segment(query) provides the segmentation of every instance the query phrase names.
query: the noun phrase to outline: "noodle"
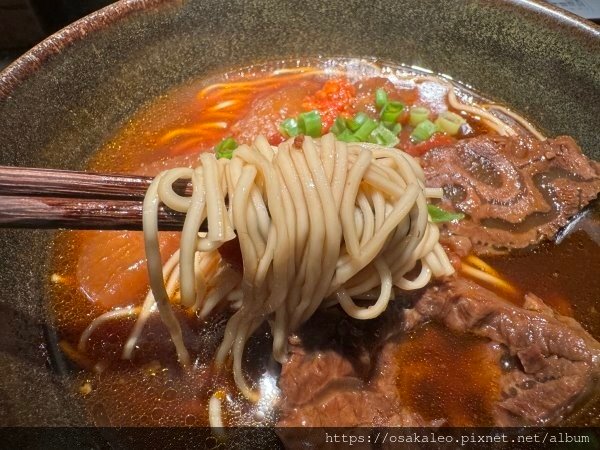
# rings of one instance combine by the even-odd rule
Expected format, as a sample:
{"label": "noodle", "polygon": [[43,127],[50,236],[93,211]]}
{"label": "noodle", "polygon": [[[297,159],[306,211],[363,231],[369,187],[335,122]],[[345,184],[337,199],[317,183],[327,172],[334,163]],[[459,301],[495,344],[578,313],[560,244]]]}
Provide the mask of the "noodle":
{"label": "noodle", "polygon": [[[242,292],[241,307],[230,317],[215,362],[222,365],[232,354],[234,381],[248,399],[257,400],[259,395],[248,386],[242,371],[243,352],[248,339],[265,321],[271,325],[274,358],[283,363],[287,353],[287,336],[310,318],[321,305],[338,302],[351,317],[369,320],[383,313],[394,293],[394,285],[403,289],[418,289],[432,278],[453,274],[452,266],[438,241],[440,231],[428,218],[426,198],[440,196],[439,190],[425,188],[423,172],[413,158],[397,150],[370,144],[344,144],[327,135],[320,139],[304,138],[301,145],[291,140],[274,149],[261,137],[251,146],[239,146],[231,160],[216,160],[213,154],[201,154],[201,166],[195,169],[174,169],[161,173],[150,186],[144,204],[144,231],[152,293],[147,298],[124,356],[130,357],[132,345],[151,306],[155,300],[161,318],[169,330],[181,364],[190,363],[180,328],[169,303],[169,296],[173,294],[172,274],[179,275],[181,305],[198,310],[199,317],[206,317],[220,302],[237,300]],[[162,269],[158,244],[157,209],[160,202],[173,209],[186,213],[176,270],[171,259]],[[241,276],[225,265],[207,259],[221,245],[237,236],[244,266]],[[181,197],[173,191],[173,182],[180,178],[192,179],[192,197]],[[380,292],[372,306],[359,306],[351,299],[373,295],[376,287]],[[404,278],[419,263],[420,273],[413,281]],[[208,233],[197,233],[204,219],[208,224]],[[213,398],[211,407],[217,417],[218,399]],[[217,267],[209,278],[206,267]]]}
{"label": "noodle", "polygon": [[462,262],[460,269],[461,273],[479,282],[482,282],[500,289],[509,294],[514,295],[519,294],[516,288],[496,274],[489,273],[478,268],[475,268]]}
{"label": "noodle", "polygon": [[104,323],[117,319],[127,318],[139,315],[140,311],[139,307],[135,308],[130,306],[128,307],[115,309],[102,314],[94,319],[81,335],[80,338],[77,349],[81,352],[85,352],[87,342],[95,330]]}
{"label": "noodle", "polygon": [[222,411],[221,405],[220,392],[217,392],[210,397],[208,408],[208,415],[209,423],[210,427],[214,430],[218,430],[223,428]]}
{"label": "noodle", "polygon": [[[155,306],[154,296],[151,289],[147,295],[144,301],[140,312],[138,318],[130,335],[124,346],[122,357],[124,359],[131,359],[133,351],[145,324],[152,310]],[[174,280],[178,281],[179,269],[178,261],[179,259],[179,251],[176,251],[169,259],[163,267],[163,277],[168,277],[168,280],[166,288],[170,298],[173,294],[175,289]],[[92,326],[97,319],[95,319],[90,326]],[[171,276],[174,271],[176,276]]]}
{"label": "noodle", "polygon": [[[158,239],[158,208],[160,200],[159,195],[159,188],[162,177],[171,175],[164,171],[156,177],[148,189],[143,205],[143,223],[145,248],[150,278],[150,285],[161,319],[167,328],[169,332],[176,349],[178,358],[181,363],[185,365],[190,363],[190,359],[189,354],[184,344],[180,325],[173,312],[169,303],[169,297],[166,291],[162,269],[160,250]],[[166,200],[162,200],[167,204]]]}
{"label": "noodle", "polygon": [[539,140],[546,140],[546,137],[540,132],[528,121],[521,116],[513,112],[507,108],[496,104],[489,104],[491,105],[486,105],[489,110],[494,110],[499,111],[503,114],[509,117],[530,133]]}

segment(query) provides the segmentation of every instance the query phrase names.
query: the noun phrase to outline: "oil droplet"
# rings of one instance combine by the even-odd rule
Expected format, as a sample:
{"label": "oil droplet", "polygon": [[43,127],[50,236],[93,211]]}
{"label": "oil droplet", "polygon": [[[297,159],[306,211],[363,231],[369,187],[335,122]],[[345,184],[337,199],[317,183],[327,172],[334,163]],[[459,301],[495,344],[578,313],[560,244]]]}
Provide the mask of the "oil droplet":
{"label": "oil droplet", "polygon": [[162,408],[154,408],[151,413],[151,418],[154,420],[160,420],[162,417],[164,412]]}
{"label": "oil droplet", "polygon": [[195,416],[191,414],[189,414],[186,416],[184,421],[186,426],[191,426],[196,425],[197,421],[197,420]]}
{"label": "oil droplet", "polygon": [[175,389],[171,388],[170,388],[168,389],[167,389],[163,392],[162,397],[163,400],[169,402],[173,401],[176,397],[176,393]]}

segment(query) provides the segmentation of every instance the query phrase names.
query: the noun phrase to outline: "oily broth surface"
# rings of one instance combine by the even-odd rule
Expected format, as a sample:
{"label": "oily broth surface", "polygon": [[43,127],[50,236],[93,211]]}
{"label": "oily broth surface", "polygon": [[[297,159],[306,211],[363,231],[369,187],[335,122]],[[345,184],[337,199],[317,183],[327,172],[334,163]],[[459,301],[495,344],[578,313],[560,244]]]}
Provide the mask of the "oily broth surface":
{"label": "oily broth surface", "polygon": [[[277,396],[277,366],[269,361],[270,343],[266,329],[256,334],[245,353],[247,374],[270,393],[266,401],[252,407],[240,397],[229,374],[217,374],[210,363],[223,333],[227,312],[223,311],[203,322],[189,314],[178,312],[187,346],[195,356],[194,367],[184,370],[178,365],[167,333],[156,316],[146,326],[132,361],[122,361],[119,353],[134,323],[133,318],[101,326],[90,339],[85,359],[78,365],[99,366],[103,371],[98,375],[86,370],[73,369],[71,388],[80,393],[93,421],[99,425],[207,425],[207,403],[213,392],[224,391],[224,419],[227,424],[272,424],[275,419],[274,402]],[[280,82],[262,83],[273,71],[273,67],[257,67],[229,73],[215,78],[198,80],[176,88],[143,107],[93,157],[87,168],[92,171],[154,175],[168,167],[196,165],[200,151],[211,151],[216,143],[244,124],[243,136],[269,131],[260,120],[246,120],[254,113],[269,115],[271,121],[284,119],[301,111],[298,99],[317,90],[341,68],[347,70],[351,82],[363,78],[364,89],[387,85],[384,78],[415,71],[402,68],[375,70],[373,64],[341,59],[336,63],[318,62],[310,73]],[[76,347],[80,334],[94,318],[114,307],[140,304],[147,291],[147,278],[141,245],[141,232],[74,231],[59,233],[54,243],[52,266],[51,308],[61,339],[71,348]],[[404,374],[398,380],[401,397],[413,399],[406,404],[425,417],[445,412],[455,418],[455,424],[489,425],[492,396],[498,391],[491,381],[495,369],[484,351],[484,343],[470,337],[460,337],[432,326],[409,336],[399,351]],[[523,290],[539,294],[561,313],[575,316],[596,338],[600,337],[594,317],[595,299],[600,298],[600,286],[593,284],[586,290],[578,283],[566,283],[554,290],[544,280],[553,278],[556,270],[566,279],[582,273],[572,264],[566,264],[555,270],[548,259],[559,261],[568,253],[572,258],[592,258],[600,264],[599,241],[579,236],[579,230],[557,247],[551,243],[534,254],[521,257],[497,258],[488,261]],[[410,373],[425,373],[430,380],[448,388],[456,398],[470,398],[473,386],[490,389],[490,396],[481,395],[474,403],[447,403],[442,392],[418,401],[421,380]],[[429,84],[415,94],[409,84],[400,84],[402,92],[437,110],[444,107],[444,100],[436,86]],[[422,356],[427,346],[438,361],[448,360],[447,339],[452,341],[453,355],[460,355],[464,364],[447,366],[447,375],[432,372]],[[224,82],[240,83],[235,87],[245,95],[231,98],[214,90],[206,90],[207,86]],[[477,367],[484,358],[487,370],[474,371],[470,376],[473,380],[470,386],[457,384],[462,369]],[[178,233],[162,233],[166,258],[177,247]],[[476,135],[488,131],[472,118],[468,119]],[[536,264],[535,275],[529,276],[524,269],[530,264]],[[112,264],[123,248],[127,249],[119,265]],[[591,416],[587,415],[576,424],[588,424]],[[236,107],[218,106],[232,101],[237,101]],[[547,289],[539,293],[539,285],[545,285]],[[271,95],[280,96],[269,104]],[[255,82],[251,89],[246,86],[247,82]],[[472,95],[466,90],[463,99]],[[547,261],[540,264],[536,256]],[[288,67],[282,63],[277,68]]]}

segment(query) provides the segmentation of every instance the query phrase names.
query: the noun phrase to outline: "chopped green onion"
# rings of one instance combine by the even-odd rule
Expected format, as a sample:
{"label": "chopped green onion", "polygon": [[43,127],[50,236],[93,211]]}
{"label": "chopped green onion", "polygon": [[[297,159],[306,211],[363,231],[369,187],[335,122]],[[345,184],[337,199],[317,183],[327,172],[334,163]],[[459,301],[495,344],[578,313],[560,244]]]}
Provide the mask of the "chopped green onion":
{"label": "chopped green onion", "polygon": [[294,137],[299,134],[298,121],[294,118],[287,118],[280,125],[279,129],[282,134],[287,137]]}
{"label": "chopped green onion", "polygon": [[348,128],[341,133],[337,136],[337,139],[344,142],[359,142],[359,139],[355,137],[355,136]]}
{"label": "chopped green onion", "polygon": [[396,122],[392,127],[388,127],[389,130],[396,136],[400,133],[402,129],[402,125],[401,124]]}
{"label": "chopped green onion", "polygon": [[359,129],[354,132],[354,136],[361,142],[366,142],[371,132],[376,129],[378,125],[376,121],[367,117],[367,120],[361,125]]}
{"label": "chopped green onion", "polygon": [[316,111],[312,111],[299,114],[297,120],[299,132],[311,137],[320,137],[322,133],[322,124],[320,114]]}
{"label": "chopped green onion", "polygon": [[383,107],[380,114],[380,117],[383,122],[391,122],[389,123],[397,122],[397,120],[404,108],[404,104],[400,102],[396,101],[388,101]]}
{"label": "chopped green onion", "polygon": [[337,117],[334,123],[330,129],[331,132],[337,136],[347,129],[346,120],[342,117]]}
{"label": "chopped green onion", "polygon": [[390,130],[381,123],[370,133],[369,138],[369,142],[375,143],[387,147],[393,147],[399,143],[399,138],[398,140],[397,134]]}
{"label": "chopped green onion", "polygon": [[414,127],[415,127],[420,123],[428,119],[430,112],[429,108],[421,107],[417,106],[410,109],[409,118],[409,124]]}
{"label": "chopped green onion", "polygon": [[411,134],[411,138],[415,141],[419,142],[424,141],[430,138],[437,130],[437,128],[435,124],[429,120],[424,120],[415,127]]}
{"label": "chopped green onion", "polygon": [[457,134],[462,124],[463,124],[467,121],[459,115],[449,111],[441,112],[435,122],[440,131],[442,131],[452,136]]}
{"label": "chopped green onion", "polygon": [[238,146],[237,142],[231,137],[223,139],[220,143],[215,146],[215,153],[217,158],[224,158],[231,159],[234,151]]}
{"label": "chopped green onion", "polygon": [[354,118],[348,120],[347,123],[347,127],[353,132],[357,131],[366,121],[370,119],[366,113],[362,112],[358,112],[354,117]]}
{"label": "chopped green onion", "polygon": [[402,129],[402,125],[400,123],[396,122],[381,122],[387,129],[391,131],[396,135],[398,135]]}
{"label": "chopped green onion", "polygon": [[437,223],[444,222],[448,222],[462,219],[466,216],[462,213],[456,213],[445,210],[437,206],[432,204],[428,204],[428,211],[432,222]]}
{"label": "chopped green onion", "polygon": [[375,97],[375,104],[378,109],[379,109],[383,108],[388,101],[388,97],[386,92],[383,88],[379,88],[376,90]]}

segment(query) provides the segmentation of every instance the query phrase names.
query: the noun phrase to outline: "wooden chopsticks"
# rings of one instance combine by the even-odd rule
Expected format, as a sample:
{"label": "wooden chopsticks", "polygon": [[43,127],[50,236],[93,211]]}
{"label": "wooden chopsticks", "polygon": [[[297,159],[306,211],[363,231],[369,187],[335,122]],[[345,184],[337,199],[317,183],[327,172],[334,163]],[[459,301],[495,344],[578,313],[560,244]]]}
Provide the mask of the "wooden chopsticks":
{"label": "wooden chopsticks", "polygon": [[[101,174],[71,171],[0,166],[0,228],[84,229],[142,230],[142,204],[145,193],[152,180],[152,177],[115,174]],[[159,230],[181,230],[185,215],[161,206],[159,213]],[[189,195],[190,189],[186,181],[181,180],[173,186],[176,190]]]}

